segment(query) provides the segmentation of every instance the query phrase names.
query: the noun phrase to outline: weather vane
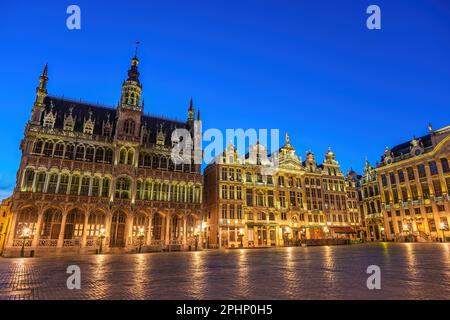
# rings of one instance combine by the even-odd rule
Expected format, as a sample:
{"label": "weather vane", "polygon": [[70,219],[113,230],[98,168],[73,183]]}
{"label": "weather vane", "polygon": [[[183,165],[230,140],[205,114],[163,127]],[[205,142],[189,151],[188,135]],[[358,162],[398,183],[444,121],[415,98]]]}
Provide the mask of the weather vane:
{"label": "weather vane", "polygon": [[140,44],[140,41],[138,40],[134,43],[136,44],[135,51],[135,56],[137,56],[138,48]]}

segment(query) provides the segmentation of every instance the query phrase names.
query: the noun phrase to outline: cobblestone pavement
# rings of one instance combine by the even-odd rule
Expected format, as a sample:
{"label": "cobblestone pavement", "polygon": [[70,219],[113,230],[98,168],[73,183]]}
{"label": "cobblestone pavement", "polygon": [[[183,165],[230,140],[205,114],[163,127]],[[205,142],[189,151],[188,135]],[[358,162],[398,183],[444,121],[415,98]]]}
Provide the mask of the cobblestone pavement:
{"label": "cobblestone pavement", "polygon": [[[450,244],[385,244],[379,243],[347,246],[295,248],[252,249],[217,251],[136,254],[14,259],[0,258],[0,299],[450,299]],[[381,269],[381,290],[368,290],[366,286],[368,265],[378,265]],[[81,289],[68,290],[66,283],[69,276],[66,272],[68,265],[78,265],[81,270]]]}

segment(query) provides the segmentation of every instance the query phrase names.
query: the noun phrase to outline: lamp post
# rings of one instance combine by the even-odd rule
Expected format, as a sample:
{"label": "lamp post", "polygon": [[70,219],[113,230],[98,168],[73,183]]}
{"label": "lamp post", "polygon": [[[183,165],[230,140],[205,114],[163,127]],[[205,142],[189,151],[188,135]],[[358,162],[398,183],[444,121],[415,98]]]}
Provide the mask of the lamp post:
{"label": "lamp post", "polygon": [[139,243],[139,247],[138,252],[141,253],[143,241],[145,236],[144,229],[145,228],[141,227],[140,226],[138,235]]}
{"label": "lamp post", "polygon": [[99,254],[102,254],[103,244],[103,240],[105,237],[105,228],[101,228],[100,231],[99,237],[100,241]]}
{"label": "lamp post", "polygon": [[384,242],[386,242],[385,233],[385,229],[382,225],[380,228],[380,229],[382,236]]}
{"label": "lamp post", "polygon": [[25,255],[25,244],[26,240],[30,237],[30,229],[28,227],[24,227],[22,231],[21,237],[23,241],[22,242],[22,246],[20,254],[21,257],[24,257]]}
{"label": "lamp post", "polygon": [[240,248],[243,248],[243,242],[244,232],[244,228],[240,228],[239,232],[240,244]]}
{"label": "lamp post", "polygon": [[445,223],[441,222],[440,223],[440,229],[442,232],[442,241],[443,243],[446,242],[445,235],[446,226]]}

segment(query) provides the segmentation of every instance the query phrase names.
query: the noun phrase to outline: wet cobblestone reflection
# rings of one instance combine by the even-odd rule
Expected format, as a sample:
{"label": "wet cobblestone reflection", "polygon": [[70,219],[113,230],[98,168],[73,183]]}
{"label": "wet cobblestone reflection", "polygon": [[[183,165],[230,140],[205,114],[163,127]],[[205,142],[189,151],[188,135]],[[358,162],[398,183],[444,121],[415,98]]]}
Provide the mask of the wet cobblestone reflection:
{"label": "wet cobblestone reflection", "polygon": [[[166,253],[39,258],[17,259],[0,259],[0,299],[450,299],[450,244],[381,244],[352,245],[350,246],[239,250]],[[366,270],[369,265],[378,265],[381,269],[381,290],[368,290],[366,286]],[[66,288],[67,265],[81,266],[81,290],[70,290]]]}

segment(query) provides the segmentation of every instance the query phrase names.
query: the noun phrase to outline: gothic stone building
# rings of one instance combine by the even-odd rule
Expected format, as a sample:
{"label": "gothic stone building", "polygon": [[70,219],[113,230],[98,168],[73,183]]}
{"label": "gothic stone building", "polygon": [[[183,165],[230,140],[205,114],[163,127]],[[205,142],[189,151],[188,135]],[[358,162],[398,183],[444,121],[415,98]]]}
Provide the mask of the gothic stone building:
{"label": "gothic stone building", "polygon": [[93,252],[101,246],[104,251],[120,251],[135,250],[138,245],[143,246],[143,250],[182,250],[190,245],[201,236],[198,231],[201,220],[202,178],[199,165],[189,164],[175,164],[170,157],[172,131],[177,128],[192,130],[194,119],[194,109],[191,101],[186,122],[146,115],[143,112],[142,85],[139,79],[138,64],[139,60],[134,56],[126,79],[123,83],[120,101],[116,109],[47,95],[47,65],[41,75],[31,118],[25,128],[25,134],[20,146],[22,155],[13,197],[13,215],[12,228],[5,247],[5,255],[17,255],[23,244],[27,251],[34,250],[36,254],[86,252]]}
{"label": "gothic stone building", "polygon": [[400,241],[441,241],[445,238],[448,242],[450,235],[449,229],[450,209],[450,170],[449,166],[450,150],[450,125],[434,131],[430,125],[428,134],[385,150],[380,163],[376,166],[376,178],[380,192],[381,202],[381,208],[387,240]]}
{"label": "gothic stone building", "polygon": [[274,172],[267,173],[267,149],[259,143],[251,147],[247,156],[239,157],[235,148],[231,143],[219,158],[205,169],[205,216],[207,228],[204,236],[208,239],[209,247],[267,247],[299,244],[301,240],[310,240],[310,244],[317,240],[342,238],[355,240],[361,232],[360,218],[355,180],[344,176],[332,150],[326,152],[323,164],[317,164],[313,152],[308,152],[304,163],[296,154],[287,134],[285,144],[275,155],[278,159],[279,165]]}

